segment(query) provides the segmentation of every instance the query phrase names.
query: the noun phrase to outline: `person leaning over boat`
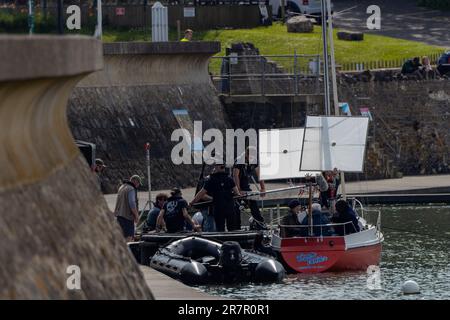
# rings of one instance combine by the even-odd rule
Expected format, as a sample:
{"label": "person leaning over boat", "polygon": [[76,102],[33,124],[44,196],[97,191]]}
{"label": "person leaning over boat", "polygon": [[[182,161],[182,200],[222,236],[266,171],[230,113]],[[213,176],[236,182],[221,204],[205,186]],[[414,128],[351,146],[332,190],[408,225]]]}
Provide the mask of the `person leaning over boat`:
{"label": "person leaning over boat", "polygon": [[[337,234],[341,236],[348,234],[355,233],[360,231],[357,214],[355,212],[348,204],[345,200],[340,200],[336,202],[335,208],[336,206],[336,211],[335,215],[331,219],[333,223],[337,223],[341,225],[334,226],[334,229]],[[352,222],[351,224],[348,222]]]}
{"label": "person leaning over boat", "polygon": [[235,230],[236,227],[234,209],[234,202],[233,195],[240,195],[240,194],[233,180],[225,171],[225,164],[215,164],[214,171],[210,176],[210,178],[206,181],[204,186],[197,194],[191,202],[190,205],[192,205],[201,199],[206,195],[212,196],[214,220],[215,218],[216,231],[223,232],[225,231],[225,224],[228,231]]}
{"label": "person leaning over boat", "polygon": [[160,212],[157,219],[157,229],[166,229],[170,233],[174,233],[184,231],[184,221],[186,221],[191,224],[191,225],[196,232],[201,230],[200,226],[195,223],[190,216],[187,210],[188,205],[185,199],[182,198],[182,191],[178,188],[173,188],[171,192],[171,197],[169,197]]}
{"label": "person leaning over boat", "polygon": [[[256,177],[260,184],[260,188],[261,196],[264,196],[265,188],[265,184],[263,180],[260,180],[260,170],[258,162],[254,159],[250,157],[250,151],[255,151],[255,154],[257,154],[256,148],[251,147],[247,147],[243,155],[239,156],[235,161],[232,172],[234,181],[238,189],[239,193],[252,191],[250,185],[250,180],[253,179],[253,174],[256,174]],[[254,200],[245,200],[251,211],[251,215],[256,221],[256,229],[266,229],[263,216],[261,214],[256,201]]]}
{"label": "person leaning over boat", "polygon": [[134,236],[135,230],[135,224],[138,220],[139,215],[138,211],[137,188],[141,185],[142,181],[138,175],[133,175],[128,181],[124,181],[122,185],[119,188],[117,196],[116,204],[114,212],[117,220],[122,230],[124,236],[128,242],[132,240]]}
{"label": "person leaning over boat", "polygon": [[296,200],[291,200],[288,205],[289,209],[288,214],[283,217],[280,222],[281,229],[281,234],[282,238],[300,236],[302,232],[301,228],[293,228],[293,226],[299,226],[301,225],[299,221],[298,215],[301,211],[301,205],[300,201]]}

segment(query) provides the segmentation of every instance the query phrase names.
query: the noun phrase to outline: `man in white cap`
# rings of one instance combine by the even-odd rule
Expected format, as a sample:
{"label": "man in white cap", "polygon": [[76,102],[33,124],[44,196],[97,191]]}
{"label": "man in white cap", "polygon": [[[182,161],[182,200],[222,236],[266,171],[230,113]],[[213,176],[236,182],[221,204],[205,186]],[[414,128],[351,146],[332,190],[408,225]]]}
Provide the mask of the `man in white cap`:
{"label": "man in white cap", "polygon": [[138,187],[142,184],[141,178],[137,175],[133,175],[129,180],[124,182],[120,187],[118,191],[115,209],[114,212],[117,220],[122,230],[124,236],[127,242],[132,241],[134,236],[135,230],[135,223],[137,223],[139,217],[138,208],[137,191]]}

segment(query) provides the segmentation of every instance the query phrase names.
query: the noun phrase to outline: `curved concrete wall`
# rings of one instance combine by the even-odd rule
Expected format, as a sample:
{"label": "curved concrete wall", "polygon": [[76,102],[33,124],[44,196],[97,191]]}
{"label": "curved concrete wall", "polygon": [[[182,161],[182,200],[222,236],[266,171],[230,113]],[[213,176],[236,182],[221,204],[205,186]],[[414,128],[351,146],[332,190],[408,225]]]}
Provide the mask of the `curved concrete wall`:
{"label": "curved concrete wall", "polygon": [[116,43],[104,45],[105,68],[81,81],[70,98],[69,120],[73,134],[78,139],[93,142],[97,145],[97,155],[104,159],[108,167],[105,173],[107,181],[107,192],[117,192],[117,183],[135,173],[146,176],[146,169],[144,145],[147,141],[151,143],[152,188],[156,189],[195,184],[200,166],[184,165],[175,166],[170,159],[171,150],[175,143],[170,141],[173,130],[180,127],[172,113],[172,109],[187,109],[192,120],[202,120],[204,130],[211,127],[222,129],[228,127],[228,121],[208,74],[208,63],[210,56],[220,51],[220,44],[213,42],[168,42],[166,43]]}
{"label": "curved concrete wall", "polygon": [[[102,67],[101,43],[93,39],[85,37],[8,36],[0,38],[0,236],[0,299],[59,299],[152,298],[152,294],[145,284],[139,269],[127,248],[118,227],[110,215],[104,199],[96,187],[96,181],[75,145],[66,121],[66,107],[68,98],[77,82],[85,75]],[[67,268],[72,265],[79,266],[81,273],[81,290],[70,290],[67,286]]]}

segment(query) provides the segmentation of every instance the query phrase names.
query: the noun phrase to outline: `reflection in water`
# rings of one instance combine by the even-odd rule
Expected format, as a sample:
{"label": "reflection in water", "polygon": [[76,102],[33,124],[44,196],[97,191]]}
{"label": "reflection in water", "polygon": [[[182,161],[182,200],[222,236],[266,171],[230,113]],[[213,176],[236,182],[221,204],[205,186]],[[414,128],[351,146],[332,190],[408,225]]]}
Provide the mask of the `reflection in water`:
{"label": "reflection in water", "polygon": [[[291,275],[282,283],[265,285],[247,284],[235,286],[206,286],[199,289],[211,294],[238,299],[313,299],[317,300],[324,299],[450,299],[450,262],[449,258],[450,236],[450,206],[414,206],[406,207],[402,206],[394,207],[381,207],[382,213],[382,228],[385,238],[382,255],[381,270],[381,290],[370,290],[367,285],[368,281],[368,274],[364,271],[358,272],[328,273],[308,275],[304,274]],[[401,295],[401,286],[403,282],[410,279],[415,280],[421,286],[421,294],[407,296]]]}

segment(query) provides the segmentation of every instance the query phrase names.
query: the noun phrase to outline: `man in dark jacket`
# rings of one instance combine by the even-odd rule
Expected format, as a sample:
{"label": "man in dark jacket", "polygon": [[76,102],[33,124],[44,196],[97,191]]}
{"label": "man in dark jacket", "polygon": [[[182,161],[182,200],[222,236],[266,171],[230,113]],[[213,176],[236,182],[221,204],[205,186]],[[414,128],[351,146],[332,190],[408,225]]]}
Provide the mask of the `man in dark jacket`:
{"label": "man in dark jacket", "polygon": [[[357,214],[354,211],[348,204],[345,200],[338,200],[335,206],[336,208],[336,214],[332,218],[332,222],[342,224],[344,225],[334,226],[334,229],[337,234],[341,236],[348,234],[355,233],[360,231]],[[348,222],[352,222],[351,224]]]}
{"label": "man in dark jacket", "polygon": [[225,223],[228,231],[236,229],[233,194],[238,195],[240,194],[233,180],[225,171],[225,165],[221,164],[215,164],[214,173],[211,174],[209,179],[205,183],[204,187],[200,190],[191,202],[190,205],[192,205],[201,199],[207,194],[212,196],[213,207],[213,211],[216,227],[216,231],[222,232],[225,231]]}
{"label": "man in dark jacket", "polygon": [[402,67],[401,73],[404,74],[413,74],[417,72],[421,66],[420,59],[419,57],[416,57],[411,60],[412,59],[406,60]]}
{"label": "man in dark jacket", "polygon": [[299,226],[301,225],[299,221],[298,216],[301,210],[301,203],[297,200],[293,200],[288,203],[289,210],[288,214],[283,217],[280,222],[281,228],[281,236],[284,238],[289,237],[302,236],[302,228],[293,228],[293,226]]}

